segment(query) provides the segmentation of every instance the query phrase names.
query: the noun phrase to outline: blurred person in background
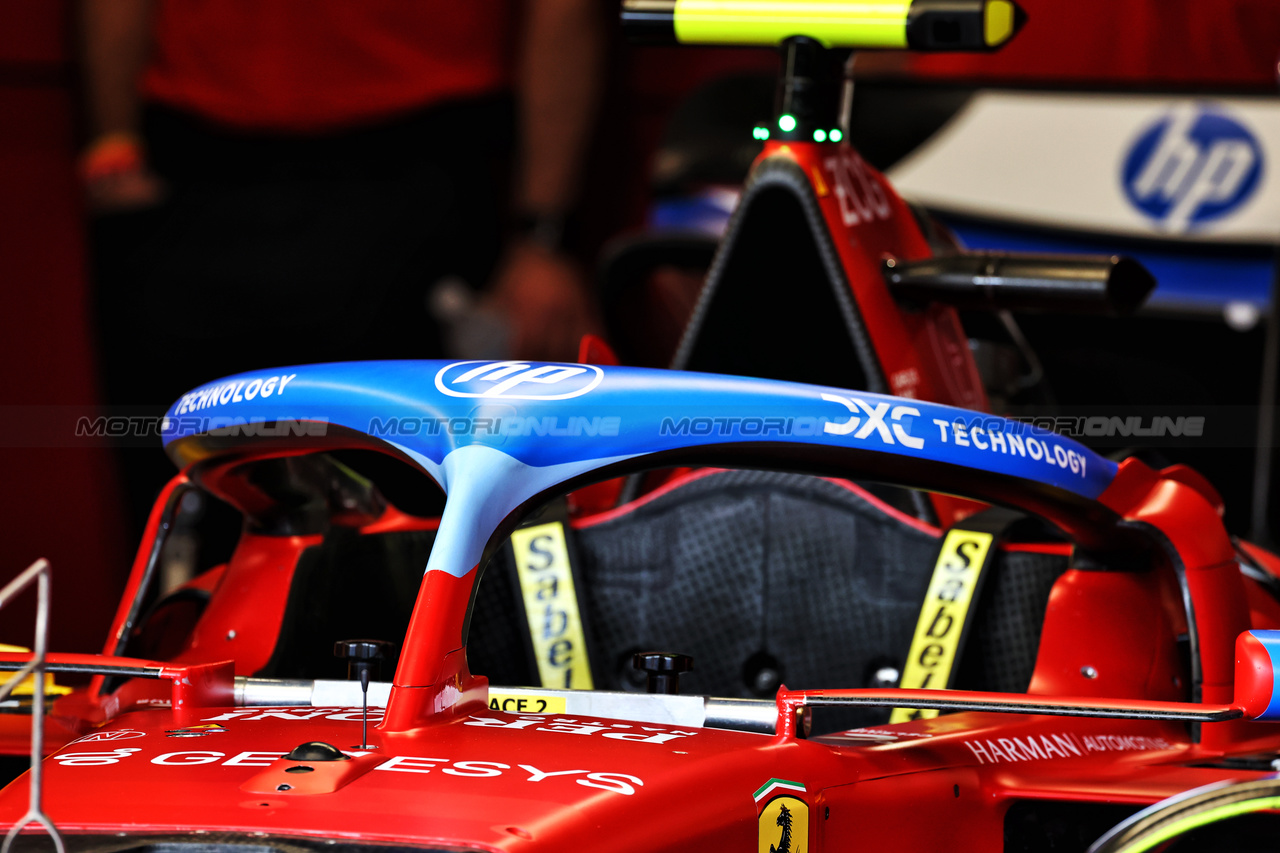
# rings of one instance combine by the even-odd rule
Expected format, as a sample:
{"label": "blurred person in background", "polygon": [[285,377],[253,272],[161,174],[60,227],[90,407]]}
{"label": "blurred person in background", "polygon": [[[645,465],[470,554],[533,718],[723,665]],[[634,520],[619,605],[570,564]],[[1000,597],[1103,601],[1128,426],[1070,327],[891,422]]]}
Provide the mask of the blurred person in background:
{"label": "blurred person in background", "polygon": [[[580,180],[602,83],[607,4],[592,0],[82,0],[81,17],[89,139],[80,164],[89,200],[102,381],[109,406],[138,405],[156,415],[185,390],[222,375],[255,368],[344,359],[439,357],[442,332],[426,304],[433,284],[448,277],[487,287],[483,302],[505,340],[490,345],[521,358],[573,359],[578,340],[594,323],[584,274],[568,250]],[[126,465],[133,507],[144,509],[171,471],[152,449]]]}

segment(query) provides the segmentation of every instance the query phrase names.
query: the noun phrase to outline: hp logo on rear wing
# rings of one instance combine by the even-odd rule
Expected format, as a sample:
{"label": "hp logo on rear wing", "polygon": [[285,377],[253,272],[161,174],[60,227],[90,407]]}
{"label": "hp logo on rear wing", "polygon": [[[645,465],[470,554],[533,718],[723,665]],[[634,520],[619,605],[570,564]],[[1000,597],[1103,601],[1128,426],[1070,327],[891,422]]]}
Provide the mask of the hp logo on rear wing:
{"label": "hp logo on rear wing", "polygon": [[520,361],[489,362],[467,361],[450,364],[438,371],[435,378],[435,386],[441,393],[455,397],[496,399],[563,400],[581,396],[595,388],[603,380],[603,370],[593,365],[569,364],[532,364]]}
{"label": "hp logo on rear wing", "polygon": [[1260,183],[1264,163],[1261,147],[1249,129],[1214,105],[1183,104],[1166,114],[1141,134],[1129,152],[1123,166],[1122,181],[1128,200],[1142,213],[1170,232],[1183,233],[1233,213],[1250,199]]}

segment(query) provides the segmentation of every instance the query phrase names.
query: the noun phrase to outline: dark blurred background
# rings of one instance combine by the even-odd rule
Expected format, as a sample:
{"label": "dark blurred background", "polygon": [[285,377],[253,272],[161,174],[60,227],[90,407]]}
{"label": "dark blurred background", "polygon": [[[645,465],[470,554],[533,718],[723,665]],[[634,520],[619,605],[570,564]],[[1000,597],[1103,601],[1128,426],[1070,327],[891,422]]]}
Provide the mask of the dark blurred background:
{"label": "dark blurred background", "polygon": [[[0,0],[0,277],[5,301],[0,311],[0,421],[6,422],[0,442],[0,577],[9,578],[38,557],[48,557],[54,567],[52,649],[89,651],[100,648],[136,548],[137,511],[126,503],[121,468],[110,447],[33,433],[31,413],[65,426],[101,410],[101,372],[97,363],[84,189],[76,168],[88,135],[77,43],[77,6],[70,0]],[[581,233],[575,250],[587,263],[612,235],[645,222],[649,162],[674,104],[705,81],[730,72],[771,72],[777,61],[770,51],[684,51],[670,48],[638,51],[621,44],[609,29],[607,76],[580,206]],[[33,603],[24,598],[0,615],[0,642],[30,644]],[[157,439],[151,449],[128,449],[125,465],[167,466]],[[601,9],[602,19],[617,13],[608,2]],[[147,400],[165,407],[170,400]],[[212,377],[192,377],[192,385]]]}

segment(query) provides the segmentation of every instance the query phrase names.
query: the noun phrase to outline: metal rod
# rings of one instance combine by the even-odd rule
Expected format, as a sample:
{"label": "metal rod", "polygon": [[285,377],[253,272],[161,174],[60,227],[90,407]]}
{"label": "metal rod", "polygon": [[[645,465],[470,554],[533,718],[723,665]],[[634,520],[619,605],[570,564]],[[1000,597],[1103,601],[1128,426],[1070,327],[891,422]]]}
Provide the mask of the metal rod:
{"label": "metal rod", "polygon": [[[73,673],[130,677],[137,677],[158,679],[162,677],[164,671],[161,667],[121,666],[103,664],[54,662],[43,664],[44,671],[54,673]],[[0,665],[0,671],[7,671],[28,669],[33,666],[34,662],[23,664],[16,662],[2,661]]]}
{"label": "metal rod", "polygon": [[366,680],[362,685],[362,726],[361,749],[368,749],[367,736],[368,710],[368,684]]}
{"label": "metal rod", "polygon": [[33,658],[33,660],[21,666],[0,688],[0,701],[8,697],[13,690],[25,680],[32,675],[36,668],[36,662]]}
{"label": "metal rod", "polygon": [[899,705],[906,707],[952,711],[980,711],[1004,713],[1122,719],[1165,720],[1188,722],[1217,722],[1241,718],[1244,712],[1237,708],[1225,708],[1212,706],[1207,710],[1159,708],[1128,708],[1121,706],[1075,705],[1041,702],[942,698],[936,699],[924,698],[914,694],[909,698],[899,698],[896,702],[889,696],[846,696],[804,697],[799,704],[813,706],[839,706],[888,707]]}
{"label": "metal rod", "polygon": [[57,853],[66,853],[61,835],[42,809],[42,773],[43,765],[45,684],[51,567],[47,560],[41,558],[0,591],[0,609],[35,580],[37,587],[37,600],[33,662],[21,669],[0,691],[0,698],[12,691],[28,671],[33,679],[33,696],[29,778],[29,807],[27,813],[8,832],[0,849],[0,853],[9,853],[14,839],[28,824],[37,823],[45,828],[53,839]]}

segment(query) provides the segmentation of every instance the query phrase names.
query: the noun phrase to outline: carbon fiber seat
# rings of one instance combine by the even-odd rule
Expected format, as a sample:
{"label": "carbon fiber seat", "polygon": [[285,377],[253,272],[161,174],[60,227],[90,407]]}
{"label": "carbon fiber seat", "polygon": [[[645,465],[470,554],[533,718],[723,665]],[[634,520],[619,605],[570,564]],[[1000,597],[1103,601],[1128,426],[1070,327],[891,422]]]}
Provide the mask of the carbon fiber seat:
{"label": "carbon fiber seat", "polygon": [[[851,484],[811,476],[751,471],[702,472],[600,521],[584,520],[574,533],[582,586],[579,591],[597,689],[644,689],[629,663],[636,650],[659,648],[693,655],[696,669],[681,678],[684,692],[756,698],[771,697],[781,679],[792,688],[870,686],[883,669],[902,666],[940,544],[938,531],[895,510]],[[1030,682],[1050,587],[1066,567],[1067,558],[1056,554],[1001,552],[985,585],[958,674],[959,687],[1022,692]],[[505,555],[487,567],[477,599],[468,643],[471,667],[499,684],[537,684],[518,620],[511,617],[518,597]],[[867,711],[848,721],[851,725],[883,722],[888,712]]]}

